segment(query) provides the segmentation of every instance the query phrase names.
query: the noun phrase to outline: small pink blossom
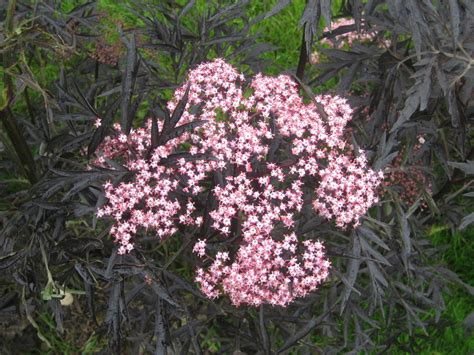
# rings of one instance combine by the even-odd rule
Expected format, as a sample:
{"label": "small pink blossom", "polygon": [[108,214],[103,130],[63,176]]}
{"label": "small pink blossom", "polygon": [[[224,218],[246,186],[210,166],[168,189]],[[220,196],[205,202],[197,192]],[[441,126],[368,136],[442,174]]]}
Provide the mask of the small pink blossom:
{"label": "small pink blossom", "polygon": [[205,255],[206,242],[205,240],[201,240],[199,239],[197,243],[194,245],[193,252],[200,256],[200,257],[204,257]]}
{"label": "small pink blossom", "polygon": [[102,125],[102,120],[98,117],[97,117],[94,123],[94,125],[97,129],[98,128]]}

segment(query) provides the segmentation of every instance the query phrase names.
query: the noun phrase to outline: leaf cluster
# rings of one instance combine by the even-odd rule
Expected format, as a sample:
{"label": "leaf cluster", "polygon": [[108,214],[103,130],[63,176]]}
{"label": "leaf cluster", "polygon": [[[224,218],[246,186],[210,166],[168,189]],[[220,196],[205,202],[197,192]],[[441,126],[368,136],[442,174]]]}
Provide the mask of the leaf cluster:
{"label": "leaf cluster", "polygon": [[[403,166],[425,171],[433,186],[420,186],[420,198],[411,205],[402,200],[397,187],[384,187],[382,202],[369,213],[358,230],[342,232],[326,222],[303,213],[298,230],[299,237],[324,239],[333,265],[331,279],[320,291],[285,308],[233,308],[227,300],[210,301],[190,282],[197,260],[190,252],[194,235],[179,235],[163,242],[144,232],[137,253],[120,257],[108,236],[109,222],[95,219],[95,210],[106,201],[101,188],[105,180],[116,182],[129,178],[131,173],[117,162],[110,162],[114,170],[91,166],[89,160],[116,122],[126,134],[149,117],[166,117],[165,127],[160,133],[155,123],[151,139],[155,147],[189,129],[178,124],[185,100],[171,113],[164,105],[172,90],[182,83],[188,70],[214,57],[222,57],[249,73],[263,72],[268,64],[260,56],[272,48],[249,31],[261,21],[268,21],[291,2],[282,0],[269,12],[250,20],[247,15],[248,1],[141,1],[128,4],[130,13],[138,19],[136,26],[115,25],[124,52],[115,66],[98,62],[91,54],[90,42],[100,39],[101,27],[95,2],[88,2],[62,12],[56,1],[12,1],[14,16],[3,24],[1,50],[4,80],[1,105],[0,154],[0,316],[14,323],[26,318],[42,341],[49,342],[37,320],[42,312],[52,313],[58,334],[63,332],[68,313],[60,300],[70,290],[84,291],[76,299],[101,336],[108,339],[113,352],[205,353],[217,337],[220,352],[272,353],[365,351],[418,350],[402,342],[401,334],[415,334],[439,323],[445,304],[443,296],[449,285],[456,282],[472,294],[474,289],[436,259],[442,249],[429,242],[426,231],[436,221],[461,229],[474,222],[471,202],[474,153],[472,149],[474,18],[474,8],[469,0],[430,1],[354,0],[308,0],[299,22],[303,36],[298,79],[307,98],[322,85],[337,84],[331,90],[348,98],[358,114],[350,124],[352,144],[366,149],[374,167],[389,172],[396,156],[403,153]],[[378,34],[371,43],[358,43],[347,49],[323,49],[324,62],[310,67],[307,56],[317,47],[317,40],[368,27]],[[323,33],[321,20],[328,26],[332,18],[352,16],[355,25]],[[381,47],[377,39],[390,39],[390,45]],[[414,149],[422,135],[426,143]],[[98,117],[102,121],[100,127],[93,126]]]}

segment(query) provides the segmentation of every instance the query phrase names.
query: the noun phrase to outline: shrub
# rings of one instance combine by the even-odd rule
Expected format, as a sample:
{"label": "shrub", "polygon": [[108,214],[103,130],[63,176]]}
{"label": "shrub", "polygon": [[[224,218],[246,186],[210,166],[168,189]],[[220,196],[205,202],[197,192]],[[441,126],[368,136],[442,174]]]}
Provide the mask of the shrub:
{"label": "shrub", "polygon": [[[474,289],[437,260],[440,251],[425,236],[433,222],[464,228],[474,220],[467,212],[472,186],[472,35],[474,11],[469,1],[308,1],[300,21],[303,33],[299,65],[288,64],[288,74],[273,78],[264,75],[269,62],[260,58],[269,48],[248,30],[260,21],[269,21],[289,2],[280,0],[271,11],[249,21],[245,2],[139,2],[130,8],[137,21],[116,27],[123,47],[114,57],[95,55],[87,39],[94,35],[101,44],[101,29],[93,3],[78,5],[66,13],[46,2],[9,1],[3,33],[2,57],[4,84],[0,112],[3,128],[1,212],[0,261],[2,288],[0,312],[14,322],[26,317],[43,342],[57,338],[43,335],[39,315],[52,314],[59,334],[72,311],[59,300],[72,292],[79,310],[98,323],[97,334],[108,339],[114,352],[201,352],[216,339],[222,353],[240,350],[248,353],[298,351],[369,351],[403,349],[402,341],[438,322],[444,309],[443,292],[454,282],[472,293]],[[307,63],[315,41],[367,28],[377,38],[391,38],[388,48],[371,40],[321,51],[324,60],[313,66]],[[416,185],[420,193],[407,199],[401,186],[381,182],[378,202],[372,206],[380,177],[375,171],[384,171],[386,177],[397,171],[421,172]],[[332,18],[353,18],[355,24],[324,32]],[[258,280],[251,293],[240,277],[253,271]],[[202,291],[190,282],[195,268]],[[153,190],[154,201],[146,202],[146,188]],[[350,194],[350,183],[359,184],[356,197]],[[204,71],[220,64],[219,75]],[[258,266],[259,259],[267,257],[269,263]],[[303,259],[315,260],[314,265],[305,266]],[[220,293],[229,297],[212,298]]]}

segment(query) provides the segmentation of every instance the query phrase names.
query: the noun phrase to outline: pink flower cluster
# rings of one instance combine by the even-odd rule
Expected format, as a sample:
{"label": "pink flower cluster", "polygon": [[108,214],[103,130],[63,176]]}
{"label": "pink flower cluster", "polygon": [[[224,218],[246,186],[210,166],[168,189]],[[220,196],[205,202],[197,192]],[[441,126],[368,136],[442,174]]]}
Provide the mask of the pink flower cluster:
{"label": "pink flower cluster", "polygon": [[[372,41],[376,36],[376,32],[369,29],[361,28],[359,32],[355,31],[350,32],[343,34],[341,34],[331,38],[323,38],[319,43],[327,45],[331,48],[341,49],[346,45],[350,47],[357,42],[361,42]],[[341,18],[331,23],[331,30],[327,27],[324,28],[323,32],[328,32],[333,31],[343,26],[350,26],[355,24],[355,21],[353,19]],[[310,55],[309,62],[312,64],[317,64],[320,60],[318,52],[314,52]],[[383,38],[379,45],[387,47],[390,46],[390,41]]]}
{"label": "pink flower cluster", "polygon": [[316,197],[313,204],[315,209],[320,215],[330,219],[335,219],[337,226],[343,227],[355,220],[354,227],[359,224],[358,219],[360,215],[365,213],[369,207],[378,201],[374,190],[365,188],[368,186],[377,186],[380,182],[381,174],[370,170],[366,171],[366,159],[363,154],[352,160],[343,155],[337,155],[329,154],[327,168],[320,170],[321,181],[316,193]]}
{"label": "pink flower cluster", "polygon": [[304,296],[309,292],[315,289],[327,277],[330,264],[325,258],[324,249],[321,243],[307,240],[302,243],[302,253],[297,249],[298,241],[297,236],[293,233],[285,236],[282,241],[276,241],[269,237],[257,235],[250,241],[246,241],[238,251],[235,261],[230,265],[225,265],[229,257],[228,252],[218,252],[214,261],[207,272],[198,268],[196,281],[200,282],[207,295],[212,298],[219,296],[218,285],[222,284],[223,291],[228,294],[233,304],[237,306],[244,304],[257,306],[263,303],[284,306],[292,302],[294,298]]}
{"label": "pink flower cluster", "polygon": [[[375,33],[367,30],[361,29],[360,33],[356,31],[351,32],[341,35],[336,36],[334,40],[331,40],[325,37],[321,42],[321,43],[330,45],[331,47],[342,48],[346,44],[350,46],[355,42],[359,42],[373,40]],[[332,25],[330,30],[327,26],[323,31],[326,32],[333,31],[340,27],[345,26],[350,26],[355,24],[354,19],[341,18],[330,24]]]}
{"label": "pink flower cluster", "polygon": [[[383,175],[370,169],[362,151],[356,158],[343,138],[344,128],[352,116],[352,110],[343,98],[324,95],[315,98],[325,113],[313,102],[305,104],[299,94],[297,85],[289,76],[267,77],[257,74],[248,84],[242,74],[221,59],[202,64],[190,72],[187,80],[168,104],[168,109],[173,112],[188,89],[188,98],[184,113],[177,124],[182,133],[171,137],[150,153],[152,125],[150,121],[143,128],[133,129],[127,137],[116,127],[115,135],[107,138],[101,146],[95,164],[108,167],[110,159],[118,160],[134,174],[130,181],[103,185],[109,202],[98,211],[98,216],[111,216],[116,222],[110,233],[120,245],[119,254],[133,250],[133,241],[140,230],[156,233],[160,238],[172,235],[182,228],[191,227],[195,230],[205,221],[209,222],[213,231],[212,235],[201,236],[193,249],[208,267],[198,269],[196,280],[210,299],[227,293],[234,305],[246,304],[255,306],[265,303],[284,306],[314,290],[327,277],[330,264],[319,241],[299,240],[295,232],[304,207],[313,205],[315,213],[334,220],[342,228],[357,224],[359,219],[377,199],[375,193]],[[219,251],[212,257],[215,248],[209,242],[214,238],[234,240],[229,251]],[[201,206],[211,194],[217,202],[217,207],[206,214]],[[159,118],[158,127],[160,132],[164,131],[165,121]]]}

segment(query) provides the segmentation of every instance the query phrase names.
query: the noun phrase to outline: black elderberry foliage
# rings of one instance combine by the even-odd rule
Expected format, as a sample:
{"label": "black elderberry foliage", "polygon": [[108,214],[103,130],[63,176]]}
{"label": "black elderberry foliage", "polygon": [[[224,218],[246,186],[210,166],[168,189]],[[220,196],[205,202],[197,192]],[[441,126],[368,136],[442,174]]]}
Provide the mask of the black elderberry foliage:
{"label": "black elderberry foliage", "polygon": [[[128,5],[136,20],[133,24],[116,23],[116,44],[101,42],[104,29],[95,1],[85,2],[66,12],[59,1],[10,1],[0,7],[0,49],[3,85],[0,100],[0,328],[10,335],[1,351],[11,351],[16,334],[26,322],[36,333],[35,342],[53,346],[37,318],[43,311],[52,314],[58,334],[63,334],[71,311],[60,301],[70,292],[85,311],[82,315],[109,344],[103,353],[206,353],[210,346],[209,334],[216,334],[221,353],[248,353],[383,352],[401,348],[416,351],[416,343],[398,344],[401,334],[417,335],[438,324],[444,308],[443,292],[458,283],[473,295],[474,289],[438,261],[439,250],[425,236],[435,220],[463,230],[474,221],[466,204],[472,196],[473,146],[474,6],[470,0],[346,0],[335,13],[332,0],[308,0],[299,22],[303,38],[299,65],[289,62],[289,69],[307,96],[334,81],[333,93],[346,96],[356,111],[349,133],[354,146],[365,149],[374,167],[390,174],[394,171],[420,171],[427,178],[418,183],[419,194],[410,202],[404,199],[403,186],[385,184],[380,190],[381,202],[370,211],[356,230],[342,231],[309,213],[301,215],[299,237],[323,239],[333,265],[329,280],[318,291],[284,308],[265,306],[256,309],[232,306],[226,298],[208,300],[192,282],[197,260],[191,252],[195,236],[182,233],[163,241],[145,232],[133,253],[120,257],[108,234],[112,224],[95,216],[95,210],[106,202],[101,185],[108,180],[115,182],[130,178],[130,172],[117,161],[111,162],[112,170],[92,166],[91,159],[115,122],[127,133],[150,117],[167,117],[171,134],[179,116],[179,108],[167,113],[166,102],[172,91],[184,81],[187,71],[202,62],[221,56],[249,74],[264,71],[268,63],[260,56],[272,49],[249,30],[286,8],[291,1],[279,1],[270,12],[249,20],[248,1],[164,1],[142,0]],[[366,29],[375,33],[373,40],[334,50],[319,47],[319,40]],[[336,17],[352,17],[355,24],[324,33],[321,29]],[[309,54],[318,49],[324,60],[314,66],[308,63]],[[157,147],[165,137],[152,128],[152,141]],[[209,212],[212,199],[201,207]]]}

